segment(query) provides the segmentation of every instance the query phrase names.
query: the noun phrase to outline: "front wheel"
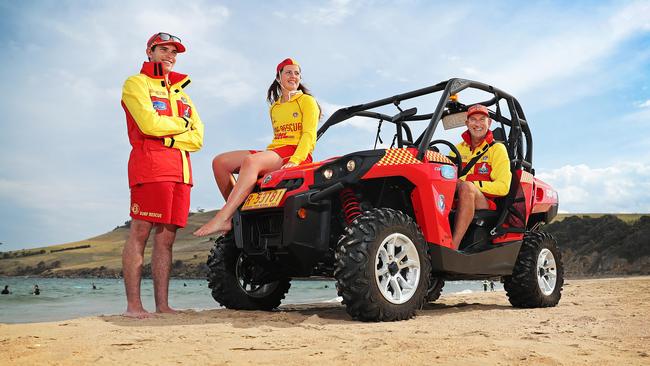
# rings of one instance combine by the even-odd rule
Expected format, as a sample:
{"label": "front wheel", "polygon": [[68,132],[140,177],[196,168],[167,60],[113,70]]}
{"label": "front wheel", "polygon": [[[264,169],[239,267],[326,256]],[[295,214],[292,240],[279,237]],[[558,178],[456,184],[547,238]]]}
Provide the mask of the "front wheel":
{"label": "front wheel", "polygon": [[229,309],[246,310],[271,310],[279,306],[290,287],[290,278],[283,274],[274,263],[263,260],[254,260],[236,247],[232,235],[218,239],[211,251],[207,264],[209,268],[208,279],[213,298],[222,305]]}
{"label": "front wheel", "polygon": [[424,304],[428,289],[431,266],[426,243],[417,225],[407,214],[391,209],[383,208],[367,211],[355,219],[352,224],[345,229],[345,233],[339,242],[336,254],[336,268],[334,274],[337,281],[337,289],[349,314],[356,319],[364,321],[392,321],[408,319],[414,316],[416,311]]}
{"label": "front wheel", "polygon": [[550,307],[556,306],[559,302],[564,281],[564,274],[561,254],[554,238],[549,234],[542,232],[526,232],[512,275],[504,278],[504,286],[510,303],[516,307],[527,308]]}

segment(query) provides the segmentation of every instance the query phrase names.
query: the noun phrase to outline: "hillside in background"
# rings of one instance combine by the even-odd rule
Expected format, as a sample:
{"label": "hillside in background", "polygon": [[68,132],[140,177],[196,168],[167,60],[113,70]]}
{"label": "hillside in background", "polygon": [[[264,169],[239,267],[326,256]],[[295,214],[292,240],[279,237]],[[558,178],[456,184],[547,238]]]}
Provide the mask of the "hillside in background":
{"label": "hillside in background", "polygon": [[[122,249],[128,235],[129,229],[128,223],[123,226],[119,226],[112,231],[83,241],[26,250],[0,253],[0,276],[21,276],[25,275],[51,277],[121,277],[121,257]],[[213,243],[207,238],[195,238],[192,233],[211,218],[216,211],[190,214],[186,227],[178,231],[176,240],[173,250],[173,261],[172,276],[177,277],[204,277],[207,272],[205,263]],[[153,230],[145,251],[145,259],[144,276],[149,277],[151,269],[149,262],[151,257]]]}
{"label": "hillside in background", "polygon": [[[650,216],[642,215],[616,215],[595,214],[578,216],[570,215],[559,215],[557,219],[542,229],[555,236],[561,249],[567,277],[650,274]],[[26,250],[0,253],[0,276],[88,277],[121,277],[121,253],[129,228],[127,224],[107,233],[83,241]],[[174,248],[174,260],[172,268],[172,277],[205,277],[207,270],[205,263],[213,242],[208,238],[196,238],[191,233],[213,216],[216,211],[191,214],[186,228],[179,230]],[[150,276],[150,267],[151,243],[145,251],[145,261],[144,276]]]}
{"label": "hillside in background", "polygon": [[603,215],[598,217],[582,216],[570,216],[547,225],[542,229],[554,235],[562,251],[564,264],[567,275],[631,275],[650,274],[650,216],[641,216],[636,220],[625,221],[613,215]]}

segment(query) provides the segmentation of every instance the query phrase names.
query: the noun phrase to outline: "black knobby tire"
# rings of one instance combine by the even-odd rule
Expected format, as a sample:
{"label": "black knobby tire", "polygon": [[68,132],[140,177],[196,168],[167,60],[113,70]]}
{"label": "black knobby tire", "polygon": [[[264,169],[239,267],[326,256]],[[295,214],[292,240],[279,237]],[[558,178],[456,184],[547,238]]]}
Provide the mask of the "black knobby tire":
{"label": "black knobby tire", "polygon": [[445,282],[443,279],[433,276],[431,276],[429,281],[429,286],[426,297],[426,302],[433,302],[439,299],[441,295]]}
{"label": "black knobby tire", "polygon": [[557,305],[561,297],[561,293],[564,280],[564,274],[561,253],[557,246],[556,241],[550,234],[542,232],[527,232],[526,234],[511,276],[504,277],[504,285],[509,301],[513,306],[523,308],[553,307]]}
{"label": "black knobby tire", "polygon": [[[394,321],[408,319],[414,316],[416,311],[423,306],[427,292],[431,267],[426,242],[416,223],[406,214],[392,209],[382,208],[364,212],[354,220],[346,229],[338,244],[335,257],[336,261],[334,276],[337,281],[337,290],[348,313],[355,319],[363,321]],[[382,279],[386,285],[380,288]],[[393,255],[389,255],[392,244]]]}
{"label": "black knobby tire", "polygon": [[[278,307],[290,288],[290,278],[283,274],[270,263],[263,267],[247,259],[235,245],[232,234],[222,238],[218,239],[212,249],[207,262],[209,269],[208,276],[209,286],[212,290],[212,295],[215,300],[227,308],[241,310],[271,310]],[[268,278],[268,283],[260,283],[259,274],[253,282],[246,276],[255,270],[264,272],[261,273]]]}

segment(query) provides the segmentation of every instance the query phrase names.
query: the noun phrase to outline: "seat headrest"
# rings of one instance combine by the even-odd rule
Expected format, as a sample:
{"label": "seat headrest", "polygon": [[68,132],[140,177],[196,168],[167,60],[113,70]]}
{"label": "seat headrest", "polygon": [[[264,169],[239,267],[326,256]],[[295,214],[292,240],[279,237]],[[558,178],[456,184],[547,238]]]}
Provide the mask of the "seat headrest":
{"label": "seat headrest", "polygon": [[492,132],[494,140],[504,142],[506,141],[506,137],[504,129],[501,127],[496,127]]}

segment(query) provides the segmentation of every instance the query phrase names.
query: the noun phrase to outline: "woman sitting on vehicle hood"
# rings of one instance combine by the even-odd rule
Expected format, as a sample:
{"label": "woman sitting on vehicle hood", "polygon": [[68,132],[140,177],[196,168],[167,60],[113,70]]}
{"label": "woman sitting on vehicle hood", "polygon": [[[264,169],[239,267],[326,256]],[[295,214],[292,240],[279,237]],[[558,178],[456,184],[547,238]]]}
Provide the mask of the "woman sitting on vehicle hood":
{"label": "woman sitting on vehicle hood", "polygon": [[[280,169],[288,168],[312,161],[311,153],[315,147],[317,126],[320,115],[319,105],[305,86],[301,84],[301,67],[294,59],[287,58],[276,66],[276,76],[267,93],[267,99],[270,104],[270,115],[275,138],[264,151],[252,150],[240,150],[223,153],[215,157],[212,164],[215,180],[226,203],[210,221],[193,233],[198,236],[204,236],[216,233],[220,237],[232,229],[232,218],[237,209],[251,192],[259,176]],[[239,173],[238,180],[234,182],[232,173]]]}

